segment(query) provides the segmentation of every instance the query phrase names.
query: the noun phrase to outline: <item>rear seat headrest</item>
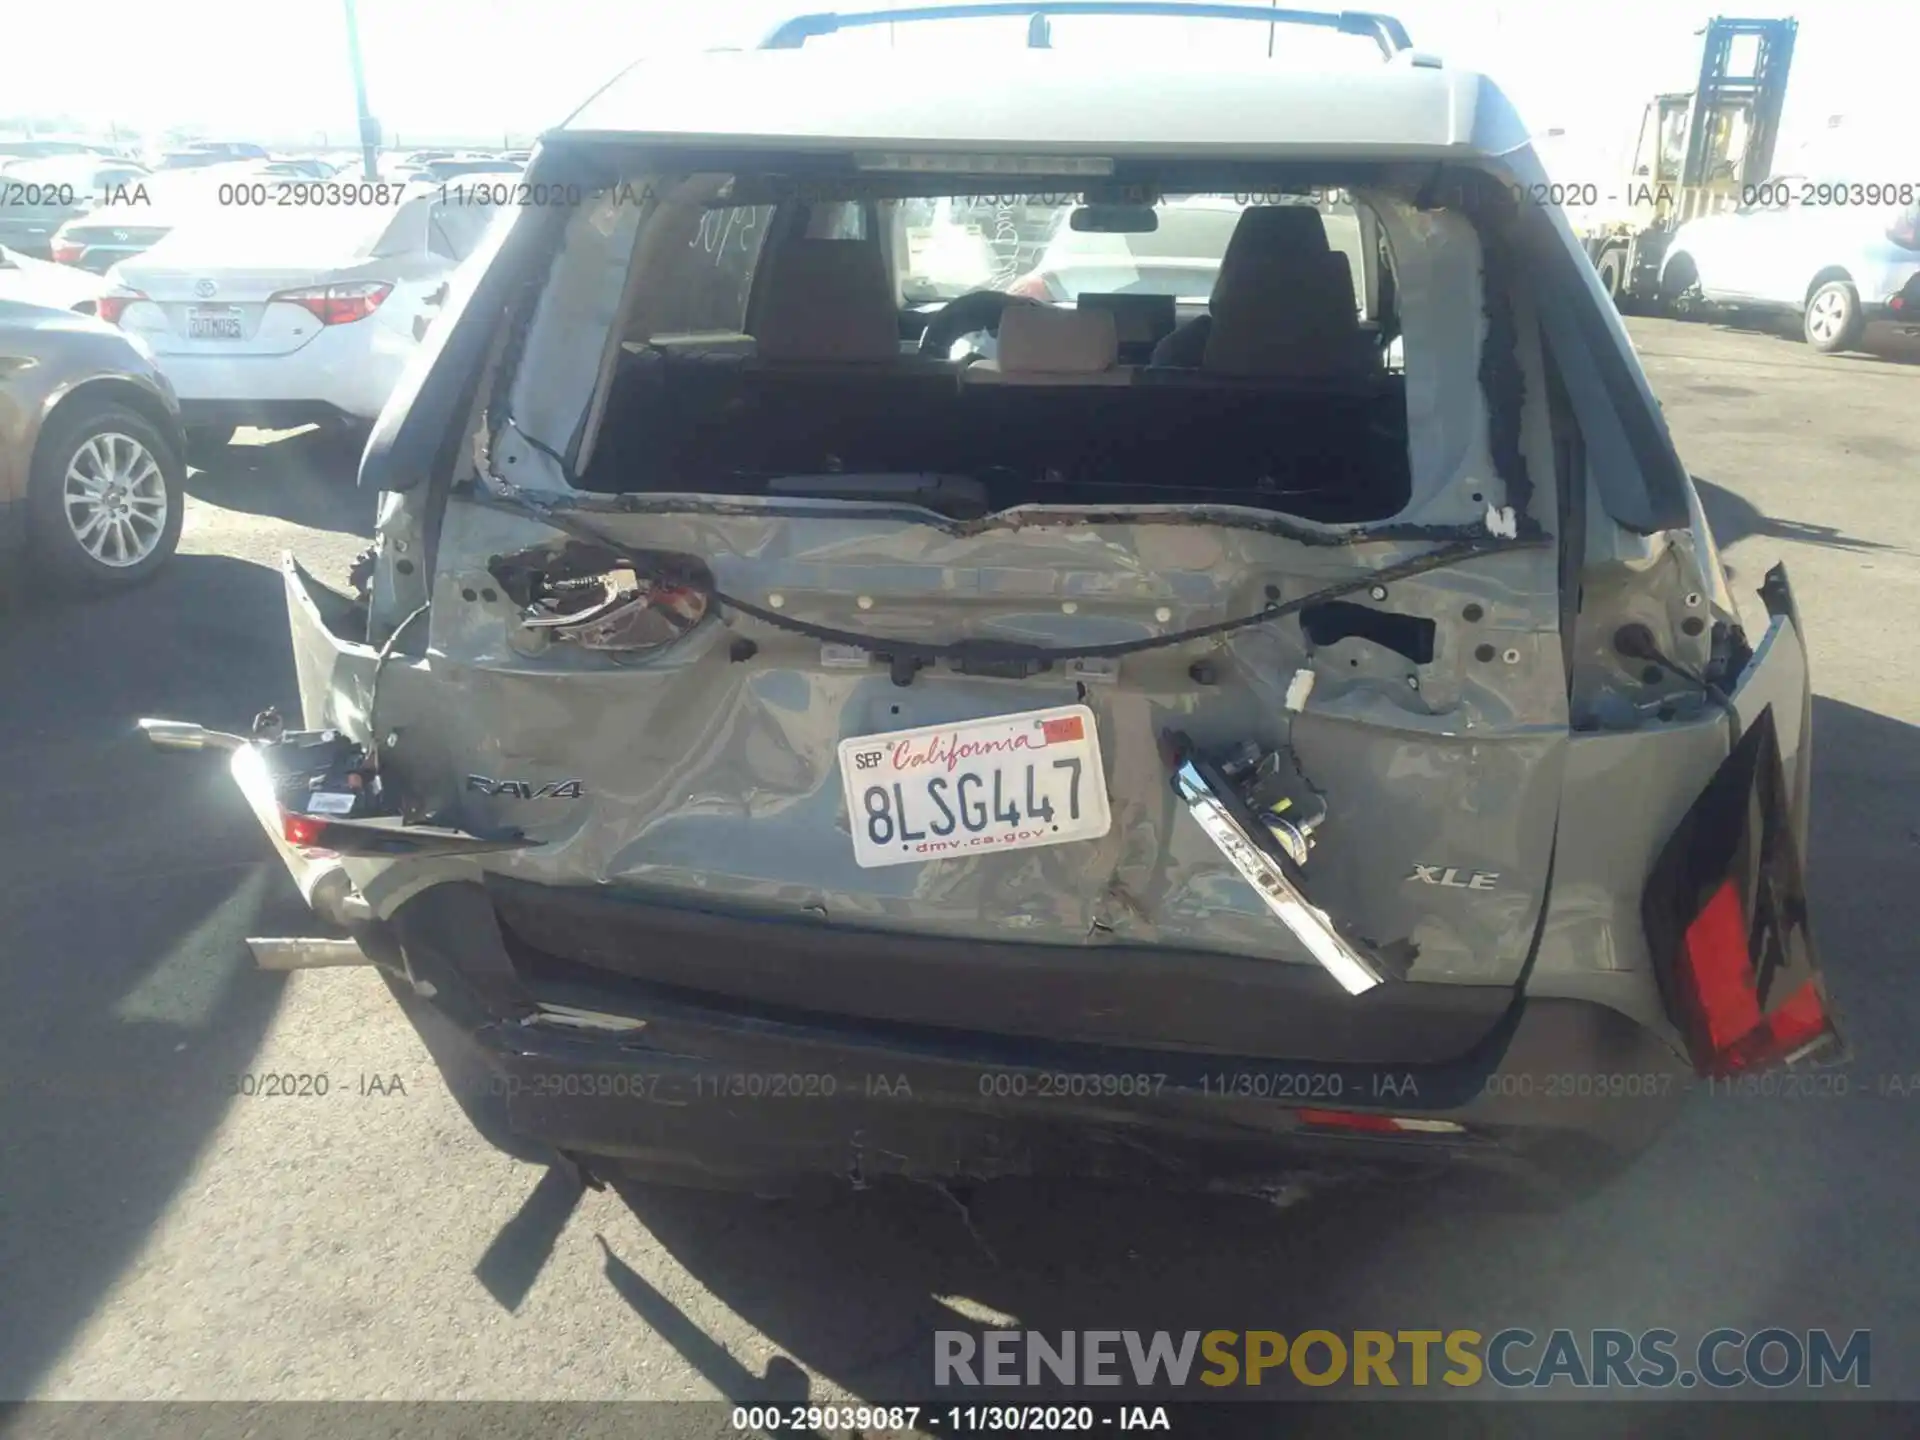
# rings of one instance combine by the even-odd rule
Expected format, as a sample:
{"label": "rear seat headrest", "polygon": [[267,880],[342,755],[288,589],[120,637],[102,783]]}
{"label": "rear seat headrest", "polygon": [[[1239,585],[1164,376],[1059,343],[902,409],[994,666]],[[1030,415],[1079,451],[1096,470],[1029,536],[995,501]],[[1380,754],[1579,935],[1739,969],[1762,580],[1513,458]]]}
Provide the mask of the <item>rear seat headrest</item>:
{"label": "rear seat headrest", "polygon": [[997,367],[1002,373],[1095,374],[1112,370],[1118,363],[1119,350],[1116,324],[1111,311],[1063,309],[1048,305],[1012,305],[1002,313],[998,334]]}
{"label": "rear seat headrest", "polygon": [[775,361],[880,361],[897,359],[901,353],[898,313],[880,250],[867,241],[805,238],[782,243],[768,256],[753,328],[760,359]]}

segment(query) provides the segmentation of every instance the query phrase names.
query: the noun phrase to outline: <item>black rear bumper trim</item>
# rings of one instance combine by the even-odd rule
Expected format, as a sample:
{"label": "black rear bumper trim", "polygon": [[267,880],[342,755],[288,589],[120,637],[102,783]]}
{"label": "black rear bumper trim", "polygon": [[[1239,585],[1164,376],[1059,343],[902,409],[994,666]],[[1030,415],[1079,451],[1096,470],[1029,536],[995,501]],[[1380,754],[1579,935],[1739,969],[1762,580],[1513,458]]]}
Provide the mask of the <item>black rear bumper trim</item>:
{"label": "black rear bumper trim", "polygon": [[[454,1094],[482,1133],[509,1153],[596,1156],[699,1183],[753,1183],[755,1177],[893,1172],[924,1177],[1066,1174],[1212,1183],[1227,1174],[1258,1174],[1305,1153],[1352,1163],[1475,1162],[1501,1166],[1542,1147],[1628,1155],[1656,1135],[1693,1087],[1692,1074],[1663,1038],[1606,1006],[1551,998],[1516,1004],[1468,1056],[1442,1063],[1331,1063],[1106,1046],[873,1022],[739,1005],[631,981],[528,979],[514,968],[480,887],[453,883],[424,892],[399,910],[391,923],[411,971],[434,986],[433,1000],[402,998]],[[1330,1135],[1302,1128],[1305,1107],[1455,1120],[1464,1132],[1387,1137]],[[538,1019],[541,1001],[627,1016],[643,1023],[627,1032],[584,1031]]]}
{"label": "black rear bumper trim", "polygon": [[551,956],[619,977],[711,996],[869,1020],[1108,1046],[1201,1051],[1292,1060],[1435,1062],[1461,1057],[1497,1026],[1514,1001],[1512,987],[1426,983],[1388,986],[1353,997],[1317,965],[1170,947],[1129,945],[1050,946],[919,935],[692,909],[580,888],[544,886],[492,875],[487,887],[518,961],[534,969]]}

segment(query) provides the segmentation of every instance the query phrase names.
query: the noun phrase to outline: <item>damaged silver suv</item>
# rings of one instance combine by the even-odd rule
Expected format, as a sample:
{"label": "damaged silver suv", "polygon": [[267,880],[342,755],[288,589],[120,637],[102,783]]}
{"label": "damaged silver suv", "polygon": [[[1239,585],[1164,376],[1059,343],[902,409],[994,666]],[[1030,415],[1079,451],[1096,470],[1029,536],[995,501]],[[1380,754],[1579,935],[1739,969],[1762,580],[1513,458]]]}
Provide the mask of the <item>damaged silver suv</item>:
{"label": "damaged silver suv", "polygon": [[[997,59],[963,94],[803,41],[890,16],[807,16],[757,50],[631,70],[547,137],[372,438],[361,480],[385,493],[364,592],[341,595],[285,563],[303,720],[264,714],[248,738],[148,721],[157,742],[231,747],[238,784],[315,909],[350,938],[255,941],[265,965],[380,965],[475,1123],[503,1148],[689,1183],[776,1186],[810,1176],[1070,1174],[1256,1190],[1299,1165],[1484,1165],[1586,1180],[1642,1148],[1702,1077],[1841,1058],[1802,894],[1811,693],[1801,631],[1782,571],[1738,613],[1694,492],[1619,322],[1560,212],[1527,200],[1544,176],[1509,105],[1491,83],[1414,54],[1390,17],[1208,7],[1213,18],[1325,31],[1385,57],[1358,71],[1090,63],[1041,47]],[[1046,251],[1079,256],[1071,287],[1034,279]],[[966,7],[1025,18],[1047,2]]]}

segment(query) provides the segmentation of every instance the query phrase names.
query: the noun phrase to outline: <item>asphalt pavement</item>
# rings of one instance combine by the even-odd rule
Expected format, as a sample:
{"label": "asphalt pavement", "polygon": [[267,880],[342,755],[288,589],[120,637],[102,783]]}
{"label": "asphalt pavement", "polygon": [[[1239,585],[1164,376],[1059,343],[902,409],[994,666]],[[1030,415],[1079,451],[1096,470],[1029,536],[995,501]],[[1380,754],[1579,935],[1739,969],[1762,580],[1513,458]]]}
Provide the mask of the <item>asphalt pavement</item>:
{"label": "asphalt pavement", "polygon": [[[1816,686],[1811,885],[1817,931],[1856,1056],[1845,1095],[1702,1096],[1626,1177],[1568,1212],[1520,1215],[1405,1185],[1311,1193],[1291,1205],[1007,1183],[966,1194],[886,1187],[803,1205],[645,1189],[577,1192],[565,1176],[500,1156],[472,1133],[381,981],[363,969],[274,977],[249,968],[243,936],[302,933],[304,909],[216,762],[145,750],[131,724],[154,713],[236,728],[269,702],[298,713],[276,559],[284,547],[337,584],[372,527],[372,501],[351,487],[351,454],[318,434],[246,435],[214,469],[196,474],[180,557],[148,590],[81,605],[18,595],[0,617],[0,1398],[223,1399],[889,1398],[926,1390],[935,1329],[1276,1329],[1577,1327],[1872,1330],[1874,1395],[1920,1399],[1920,1250],[1912,1244],[1920,1182],[1920,977],[1920,670],[1912,641],[1920,603],[1920,366],[1909,353],[1827,358],[1776,335],[1649,319],[1631,328],[1744,591],[1784,557],[1808,626]],[[253,1075],[327,1076],[325,1095],[247,1095]]]}

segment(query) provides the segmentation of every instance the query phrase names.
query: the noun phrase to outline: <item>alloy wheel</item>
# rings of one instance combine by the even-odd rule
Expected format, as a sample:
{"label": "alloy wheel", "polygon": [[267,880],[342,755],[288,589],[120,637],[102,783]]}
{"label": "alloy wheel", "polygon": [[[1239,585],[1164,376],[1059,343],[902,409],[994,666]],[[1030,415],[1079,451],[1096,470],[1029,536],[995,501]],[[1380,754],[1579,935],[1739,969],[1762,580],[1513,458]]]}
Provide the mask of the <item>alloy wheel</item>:
{"label": "alloy wheel", "polygon": [[1825,343],[1831,343],[1838,337],[1844,327],[1846,306],[1843,295],[1838,290],[1830,290],[1816,297],[1809,310],[1807,325],[1810,332],[1818,340]]}
{"label": "alloy wheel", "polygon": [[164,474],[158,461],[141,442],[123,433],[109,431],[93,435],[75,451],[68,464],[63,483],[62,508],[73,536],[95,561],[117,569],[136,565],[151,555],[160,544],[168,519],[169,500]]}

